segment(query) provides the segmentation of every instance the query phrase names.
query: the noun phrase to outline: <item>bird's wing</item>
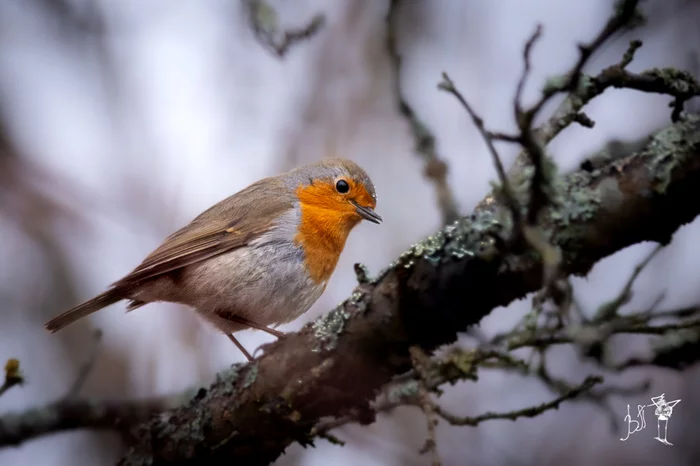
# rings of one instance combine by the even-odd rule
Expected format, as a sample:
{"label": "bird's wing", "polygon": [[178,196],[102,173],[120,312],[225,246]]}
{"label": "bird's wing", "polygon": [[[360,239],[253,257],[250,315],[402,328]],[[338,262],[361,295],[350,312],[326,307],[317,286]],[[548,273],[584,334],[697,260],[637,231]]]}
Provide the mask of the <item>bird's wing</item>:
{"label": "bird's wing", "polygon": [[129,274],[112,285],[114,287],[129,287],[186,266],[244,246],[271,229],[281,214],[293,207],[279,180],[268,178],[252,185],[242,191],[215,205],[201,214],[189,224],[166,238],[162,244],[145,258],[143,262]]}

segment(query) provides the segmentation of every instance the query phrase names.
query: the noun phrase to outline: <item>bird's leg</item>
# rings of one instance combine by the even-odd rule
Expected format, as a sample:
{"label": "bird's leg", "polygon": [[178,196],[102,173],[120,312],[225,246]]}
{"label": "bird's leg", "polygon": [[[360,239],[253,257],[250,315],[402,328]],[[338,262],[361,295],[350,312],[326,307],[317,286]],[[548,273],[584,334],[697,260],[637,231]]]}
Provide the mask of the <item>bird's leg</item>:
{"label": "bird's leg", "polygon": [[252,362],[253,358],[250,354],[243,346],[233,335],[234,334],[227,334],[228,338],[235,344],[237,348],[241,351],[248,361],[248,362]]}
{"label": "bird's leg", "polygon": [[241,324],[242,325],[266,332],[267,333],[278,338],[279,338],[285,334],[279,331],[257,323],[248,319],[234,315],[231,313],[218,312],[217,315],[222,318],[229,321]]}
{"label": "bird's leg", "polygon": [[284,333],[282,332],[254,322],[244,318],[235,317],[234,321],[265,332],[277,338],[283,337]]}

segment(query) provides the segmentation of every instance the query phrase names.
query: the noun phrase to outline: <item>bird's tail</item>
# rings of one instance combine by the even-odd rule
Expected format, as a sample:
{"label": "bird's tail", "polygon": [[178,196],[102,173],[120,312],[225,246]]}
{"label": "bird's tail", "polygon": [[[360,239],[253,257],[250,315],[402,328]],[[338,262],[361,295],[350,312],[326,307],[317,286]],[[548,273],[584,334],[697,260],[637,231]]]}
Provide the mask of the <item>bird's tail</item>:
{"label": "bird's tail", "polygon": [[50,320],[44,326],[49,332],[53,333],[73,323],[78,320],[91,314],[103,308],[119,301],[125,298],[122,290],[112,288]]}

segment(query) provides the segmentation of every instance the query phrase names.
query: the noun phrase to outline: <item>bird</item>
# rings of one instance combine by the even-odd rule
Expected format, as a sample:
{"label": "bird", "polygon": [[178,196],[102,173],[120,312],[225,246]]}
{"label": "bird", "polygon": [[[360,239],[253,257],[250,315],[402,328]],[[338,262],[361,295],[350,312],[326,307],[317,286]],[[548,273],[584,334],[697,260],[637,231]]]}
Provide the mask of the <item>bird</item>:
{"label": "bird", "polygon": [[153,302],[170,302],[188,306],[232,341],[249,362],[252,357],[233,334],[244,329],[258,329],[279,338],[284,334],[273,327],[290,322],[304,314],[322,295],[335,268],[351,231],[363,220],[378,224],[383,220],[375,211],[377,198],[374,185],[365,171],[353,161],[343,158],[324,158],[318,161],[258,181],[214,205],[168,237],[133,270],[93,298],[49,320],[44,327],[53,333],[103,308],[127,299],[126,313]]}

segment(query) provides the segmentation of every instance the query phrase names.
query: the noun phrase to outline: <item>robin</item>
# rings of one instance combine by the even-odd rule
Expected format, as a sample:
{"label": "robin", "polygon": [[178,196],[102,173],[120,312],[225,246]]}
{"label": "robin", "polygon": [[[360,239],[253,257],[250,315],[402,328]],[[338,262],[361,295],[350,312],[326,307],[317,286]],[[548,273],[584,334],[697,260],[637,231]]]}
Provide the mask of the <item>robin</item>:
{"label": "robin", "polygon": [[307,311],[321,296],[334,270],[350,231],[364,219],[378,224],[383,220],[374,210],[376,203],[375,188],[365,171],[349,159],[330,158],[260,180],[213,206],[167,238],[133,271],[113,284],[108,290],[47,322],[45,328],[52,333],[117,301],[129,300],[126,311],[130,312],[152,302],[162,301],[187,305],[225,334],[251,362],[252,357],[232,334],[252,327],[280,338],[283,333],[271,327],[292,321]]}

